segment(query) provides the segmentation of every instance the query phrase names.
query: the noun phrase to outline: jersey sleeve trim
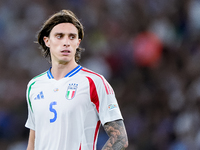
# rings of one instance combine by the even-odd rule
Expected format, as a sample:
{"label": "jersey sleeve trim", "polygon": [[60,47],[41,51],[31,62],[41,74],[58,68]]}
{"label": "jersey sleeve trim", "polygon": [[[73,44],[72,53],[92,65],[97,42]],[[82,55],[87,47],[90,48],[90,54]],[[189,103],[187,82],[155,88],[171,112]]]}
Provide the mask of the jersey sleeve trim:
{"label": "jersey sleeve trim", "polygon": [[113,90],[105,79],[100,75],[96,73],[85,68],[83,68],[82,71],[86,71],[85,72],[93,74],[99,77],[100,77],[103,82],[104,86],[106,90],[106,92],[109,96],[109,94],[113,94],[115,92]]}

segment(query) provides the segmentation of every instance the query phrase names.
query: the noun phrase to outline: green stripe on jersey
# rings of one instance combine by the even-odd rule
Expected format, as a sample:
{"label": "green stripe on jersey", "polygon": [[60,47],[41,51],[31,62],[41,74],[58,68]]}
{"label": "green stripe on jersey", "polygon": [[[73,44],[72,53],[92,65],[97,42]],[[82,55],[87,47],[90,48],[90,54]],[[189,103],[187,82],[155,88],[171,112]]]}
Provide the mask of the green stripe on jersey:
{"label": "green stripe on jersey", "polygon": [[35,79],[47,73],[47,71],[33,78],[34,79]]}
{"label": "green stripe on jersey", "polygon": [[32,111],[33,113],[33,111],[30,99],[30,93],[32,85],[34,85],[36,81],[34,82],[29,86],[28,93],[28,99],[30,107]]}

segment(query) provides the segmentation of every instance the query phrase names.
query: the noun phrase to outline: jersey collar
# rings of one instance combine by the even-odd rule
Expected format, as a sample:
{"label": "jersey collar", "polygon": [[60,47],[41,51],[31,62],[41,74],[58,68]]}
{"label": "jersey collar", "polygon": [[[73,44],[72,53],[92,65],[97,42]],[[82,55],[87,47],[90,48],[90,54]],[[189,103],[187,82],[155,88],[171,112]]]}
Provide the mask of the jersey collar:
{"label": "jersey collar", "polygon": [[[65,77],[71,77],[80,71],[83,67],[79,65],[78,66],[65,75]],[[47,72],[47,75],[49,79],[54,79],[54,78],[50,70],[51,70],[51,66],[50,68]]]}

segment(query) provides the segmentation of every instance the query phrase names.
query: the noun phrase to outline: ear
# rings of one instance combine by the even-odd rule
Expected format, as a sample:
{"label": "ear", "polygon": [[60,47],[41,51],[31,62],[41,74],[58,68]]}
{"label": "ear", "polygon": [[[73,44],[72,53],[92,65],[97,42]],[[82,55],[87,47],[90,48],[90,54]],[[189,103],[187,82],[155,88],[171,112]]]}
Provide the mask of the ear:
{"label": "ear", "polygon": [[49,37],[44,36],[43,38],[44,42],[47,47],[50,47],[49,38]]}
{"label": "ear", "polygon": [[81,42],[81,39],[78,39],[77,45],[77,49],[78,48]]}

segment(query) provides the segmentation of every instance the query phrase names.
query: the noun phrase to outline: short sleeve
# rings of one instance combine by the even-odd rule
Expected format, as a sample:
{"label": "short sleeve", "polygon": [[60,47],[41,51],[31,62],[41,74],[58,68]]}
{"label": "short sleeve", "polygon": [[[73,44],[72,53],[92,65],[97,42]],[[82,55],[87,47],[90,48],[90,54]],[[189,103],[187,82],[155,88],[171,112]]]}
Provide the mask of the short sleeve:
{"label": "short sleeve", "polygon": [[97,84],[97,91],[99,99],[99,116],[100,120],[103,125],[107,122],[109,122],[114,121],[119,119],[123,119],[115,94],[112,87],[111,86],[106,80],[103,76],[101,76],[101,80],[98,80],[96,84]]}

